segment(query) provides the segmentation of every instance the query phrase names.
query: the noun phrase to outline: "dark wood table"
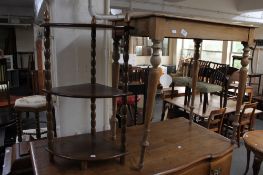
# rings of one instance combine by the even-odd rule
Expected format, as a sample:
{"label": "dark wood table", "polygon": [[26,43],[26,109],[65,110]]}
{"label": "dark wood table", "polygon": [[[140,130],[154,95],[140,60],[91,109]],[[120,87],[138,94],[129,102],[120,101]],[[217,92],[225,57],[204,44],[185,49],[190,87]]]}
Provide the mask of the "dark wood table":
{"label": "dark wood table", "polygon": [[[126,164],[121,165],[115,160],[104,161],[89,163],[87,170],[81,170],[79,162],[67,160],[55,156],[54,163],[50,162],[48,153],[45,149],[48,141],[44,140],[35,141],[30,143],[32,162],[34,173],[37,175],[67,175],[71,174],[94,175],[102,174],[113,175],[142,175],[163,174],[188,175],[193,174],[198,175],[211,174],[215,174],[219,172],[223,175],[229,175],[230,172],[233,146],[227,138],[210,131],[194,123],[190,125],[188,120],[181,118],[171,120],[162,122],[153,123],[151,127],[151,136],[149,141],[150,145],[145,156],[144,168],[140,171],[133,170],[137,164],[141,151],[140,147],[144,126],[140,125],[127,128],[127,149],[129,153],[126,157]],[[106,138],[110,139],[110,132],[96,133],[99,134],[103,134]],[[119,141],[120,134],[118,133],[117,141]]]}
{"label": "dark wood table", "polygon": [[253,175],[257,175],[259,174],[260,166],[262,162],[263,158],[263,130],[256,130],[254,131],[246,132],[243,137],[246,149],[247,149],[247,161],[246,170],[244,174],[246,175],[248,171],[249,167],[250,159],[250,155],[251,151],[253,152],[255,156],[254,155],[253,170]]}

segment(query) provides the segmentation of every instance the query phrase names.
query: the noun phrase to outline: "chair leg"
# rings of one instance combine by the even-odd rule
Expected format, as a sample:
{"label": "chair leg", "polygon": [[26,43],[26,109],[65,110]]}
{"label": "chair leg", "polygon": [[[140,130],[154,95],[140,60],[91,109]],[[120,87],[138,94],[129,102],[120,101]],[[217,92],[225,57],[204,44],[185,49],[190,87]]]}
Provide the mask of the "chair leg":
{"label": "chair leg", "polygon": [[240,146],[240,138],[241,126],[238,126],[237,133],[237,142],[239,148]]}
{"label": "chair leg", "polygon": [[164,121],[165,115],[166,106],[166,102],[163,100],[162,112],[161,117],[161,121]]}
{"label": "chair leg", "polygon": [[186,85],[185,90],[185,92],[184,105],[188,104],[187,103],[188,91],[188,87]]}
{"label": "chair leg", "polygon": [[202,93],[200,91],[200,104],[202,101]]}
{"label": "chair leg", "polygon": [[16,121],[17,131],[18,141],[21,142],[22,142],[22,127],[21,116],[21,112],[17,112],[16,117]]}
{"label": "chair leg", "polygon": [[35,112],[35,116],[36,128],[36,135],[37,139],[40,139],[41,138],[40,127],[39,114],[39,112]]}
{"label": "chair leg", "polygon": [[204,97],[203,106],[203,113],[207,112],[206,111],[206,107],[208,102],[208,94],[206,93],[204,93]]}
{"label": "chair leg", "polygon": [[134,120],[135,120],[135,119],[132,113],[131,109],[131,105],[126,105],[128,106],[128,110],[131,118]]}

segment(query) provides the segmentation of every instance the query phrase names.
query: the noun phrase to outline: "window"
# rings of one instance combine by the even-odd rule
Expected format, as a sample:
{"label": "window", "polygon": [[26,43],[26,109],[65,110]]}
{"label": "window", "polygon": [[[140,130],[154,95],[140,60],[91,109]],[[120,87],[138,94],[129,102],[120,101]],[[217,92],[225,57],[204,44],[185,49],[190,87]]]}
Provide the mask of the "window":
{"label": "window", "polygon": [[[152,52],[152,48],[151,47],[153,44],[150,38],[148,37],[132,37],[134,43],[133,44],[133,49],[136,56],[151,56]],[[162,56],[169,56],[169,40],[168,38],[164,38],[162,43],[161,44]]]}
{"label": "window", "polygon": [[[223,41],[205,40],[203,40],[200,50],[201,50],[201,54],[200,56],[202,60],[206,60],[216,62],[221,63],[222,59],[222,53],[223,45]],[[181,58],[190,58],[194,56],[194,41],[191,39],[183,39],[182,41]],[[180,42],[180,40],[177,41]]]}
{"label": "window", "polygon": [[203,40],[202,46],[201,59],[204,60],[211,61],[219,63],[221,63],[222,59],[222,53],[223,45],[223,41],[207,40]]}
{"label": "window", "polygon": [[232,42],[231,43],[230,61],[230,65],[233,67],[240,69],[241,67],[241,61],[238,59],[233,60],[233,55],[238,56],[242,56],[243,50],[243,45],[240,43],[242,42],[234,41]]}

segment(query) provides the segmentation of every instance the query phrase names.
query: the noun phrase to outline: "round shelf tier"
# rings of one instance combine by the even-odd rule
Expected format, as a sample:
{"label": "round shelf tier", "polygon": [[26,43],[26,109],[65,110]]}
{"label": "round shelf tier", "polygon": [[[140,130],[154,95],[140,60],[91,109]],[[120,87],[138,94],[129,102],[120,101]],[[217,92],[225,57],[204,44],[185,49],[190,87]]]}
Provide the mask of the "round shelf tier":
{"label": "round shelf tier", "polygon": [[120,157],[128,153],[126,152],[122,152],[120,151],[120,147],[116,142],[106,138],[106,136],[102,133],[98,133],[100,134],[96,134],[96,136],[92,138],[93,137],[89,134],[85,134],[81,135],[64,137],[60,138],[55,138],[53,141],[53,150],[51,150],[47,149],[47,151],[56,156],[67,159],[71,160],[86,161],[95,161],[112,159]]}
{"label": "round shelf tier", "polygon": [[94,84],[89,83],[85,84],[75,85],[68,86],[64,86],[52,88],[51,91],[48,91],[44,90],[44,92],[59,96],[69,97],[78,98],[110,98],[114,97],[131,95],[131,93],[130,92],[126,93],[125,94],[122,90],[99,84]]}

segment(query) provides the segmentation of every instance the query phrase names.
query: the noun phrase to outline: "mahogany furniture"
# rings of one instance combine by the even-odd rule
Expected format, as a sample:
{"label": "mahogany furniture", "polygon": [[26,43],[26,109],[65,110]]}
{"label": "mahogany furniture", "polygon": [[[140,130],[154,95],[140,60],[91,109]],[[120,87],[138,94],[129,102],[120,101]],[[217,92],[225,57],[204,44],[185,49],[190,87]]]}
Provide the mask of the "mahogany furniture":
{"label": "mahogany furniture", "polygon": [[250,131],[245,133],[243,137],[246,149],[247,149],[247,160],[246,169],[244,175],[246,175],[248,171],[250,162],[250,156],[251,150],[254,154],[253,171],[253,175],[258,175],[259,173],[261,163],[263,159],[263,131],[261,130],[256,130],[254,131]]}
{"label": "mahogany furniture", "polygon": [[[208,22],[188,19],[178,18],[169,16],[154,14],[131,17],[130,21],[130,25],[137,29],[130,33],[134,36],[147,36],[152,40],[153,44],[152,48],[153,52],[150,61],[153,67],[149,74],[149,83],[148,85],[145,127],[144,133],[142,137],[141,152],[140,159],[138,163],[138,169],[143,168],[143,165],[146,148],[150,146],[148,139],[150,131],[150,122],[151,122],[154,105],[155,96],[159,79],[158,66],[161,61],[160,53],[161,43],[164,37],[175,38],[181,38],[194,39],[195,46],[194,53],[193,73],[192,86],[192,94],[190,108],[190,123],[191,125],[195,105],[194,105],[196,89],[196,85],[198,72],[198,61],[200,57],[200,47],[203,39],[212,40],[224,40],[241,41],[244,47],[244,51],[241,62],[242,66],[240,70],[241,74],[240,77],[239,92],[237,100],[234,127],[234,134],[236,132],[238,125],[240,110],[247,77],[247,69],[249,53],[249,46],[253,44],[254,40],[254,32],[255,28],[250,26],[242,26],[212,22]],[[124,20],[116,20],[115,25],[123,24]],[[232,143],[234,143],[235,138],[233,136]]]}
{"label": "mahogany furniture", "polygon": [[[123,97],[124,104],[126,107],[127,101],[126,95],[129,95],[127,83],[128,77],[127,71],[128,69],[128,61],[129,57],[128,53],[129,43],[129,34],[130,26],[116,26],[100,24],[96,24],[96,19],[93,17],[91,24],[67,23],[49,23],[49,15],[47,10],[44,11],[44,19],[45,23],[41,25],[44,29],[44,44],[45,48],[44,52],[45,58],[45,89],[47,104],[47,124],[48,134],[47,132],[48,143],[46,148],[49,153],[49,158],[51,162],[54,162],[55,157],[59,157],[80,163],[82,169],[86,169],[91,162],[120,158],[120,161],[123,165],[125,161],[125,155],[127,154],[126,143],[126,125],[127,107],[123,110],[121,134],[121,138],[118,142],[114,141],[115,135],[112,136],[113,140],[106,139],[104,135],[100,134],[96,134],[96,98],[108,98]],[[58,87],[52,87],[51,80],[51,64],[50,57],[51,53],[50,44],[50,27],[74,28],[74,29],[78,28],[91,29],[91,79],[90,83],[81,84]],[[115,87],[111,87],[96,83],[96,31],[100,29],[124,30],[124,67],[125,71],[124,76],[125,78],[123,92]],[[90,134],[71,137],[54,138],[53,124],[52,105],[52,100],[51,95],[55,95],[63,97],[80,98],[87,98],[91,99],[91,129]],[[116,74],[117,69],[113,69]]]}
{"label": "mahogany furniture", "polygon": [[[149,139],[151,146],[145,155],[144,168],[140,171],[135,171],[136,163],[141,151],[138,144],[141,140],[140,136],[144,129],[144,126],[140,125],[127,128],[127,148],[130,152],[126,157],[126,165],[120,166],[113,161],[109,161],[97,162],[89,166],[89,168],[81,171],[77,163],[57,157],[54,158],[54,163],[50,162],[45,150],[47,144],[47,140],[38,140],[30,143],[33,168],[35,175],[67,175],[71,174],[94,175],[102,174],[113,175],[131,175],[142,174],[146,175],[159,174],[190,175],[194,174],[197,175],[214,175],[218,174],[223,175],[229,175],[230,173],[233,146],[228,139],[207,129],[196,124],[189,125],[189,121],[183,118],[179,118],[162,122],[153,123],[151,127],[151,136]],[[96,135],[105,135],[108,140],[112,139],[109,131],[101,132]],[[117,142],[121,139],[119,134],[117,134]],[[87,134],[79,136],[86,138]],[[121,132],[119,129],[117,133]]]}

